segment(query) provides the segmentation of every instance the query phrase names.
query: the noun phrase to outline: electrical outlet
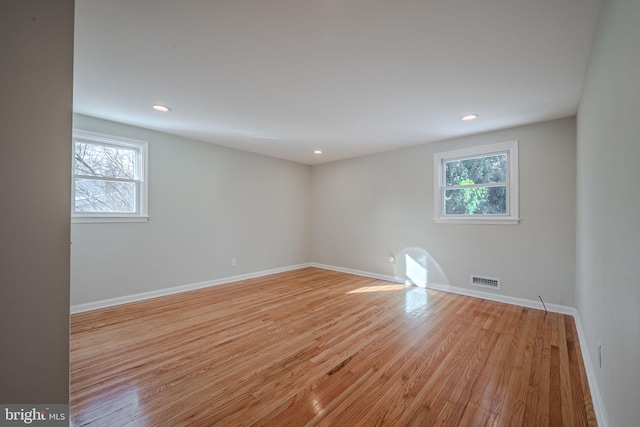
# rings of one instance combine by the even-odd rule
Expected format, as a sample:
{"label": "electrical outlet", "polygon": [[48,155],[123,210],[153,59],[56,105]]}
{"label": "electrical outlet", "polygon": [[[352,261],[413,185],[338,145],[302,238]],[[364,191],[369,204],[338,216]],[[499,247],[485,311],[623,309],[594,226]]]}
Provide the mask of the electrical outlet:
{"label": "electrical outlet", "polygon": [[597,345],[598,351],[598,358],[599,366],[601,369],[602,365],[602,346],[598,341]]}
{"label": "electrical outlet", "polygon": [[237,258],[232,258],[231,261],[231,266],[237,266]]}

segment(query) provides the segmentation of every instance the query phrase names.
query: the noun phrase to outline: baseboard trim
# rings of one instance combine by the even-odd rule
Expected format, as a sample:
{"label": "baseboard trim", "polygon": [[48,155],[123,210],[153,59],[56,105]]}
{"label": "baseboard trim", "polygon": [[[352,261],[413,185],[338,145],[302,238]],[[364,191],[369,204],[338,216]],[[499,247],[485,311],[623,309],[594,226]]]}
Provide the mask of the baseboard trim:
{"label": "baseboard trim", "polygon": [[592,363],[589,353],[585,347],[587,341],[585,336],[580,317],[579,311],[575,308],[573,316],[575,322],[583,360],[585,367],[593,405],[599,427],[609,427],[608,419],[597,382],[595,371],[595,367]]}
{"label": "baseboard trim", "polygon": [[[544,310],[543,304],[539,301],[520,298],[486,292],[447,285],[428,283],[426,288],[467,296],[504,303],[540,310]],[[562,314],[572,315],[576,308],[557,304],[545,303],[547,311]]]}
{"label": "baseboard trim", "polygon": [[141,301],[158,297],[170,295],[213,286],[236,282],[279,273],[310,267],[312,263],[304,263],[290,266],[259,271],[257,272],[233,276],[201,282],[157,290],[113,298],[93,302],[74,305],[71,306],[71,314],[75,314],[124,304]]}
{"label": "baseboard trim", "polygon": [[339,272],[365,277],[394,282],[399,283],[404,283],[404,280],[398,278],[393,276],[385,275],[347,268],[329,265],[311,262],[310,265],[312,267]]}
{"label": "baseboard trim", "polygon": [[[476,290],[453,286],[434,283],[428,283],[426,288],[447,292],[504,303],[536,309],[544,310],[543,306],[539,301],[507,296]],[[311,262],[311,266],[314,267],[377,279],[398,283],[405,283],[404,279],[398,277],[374,273],[353,269]],[[548,311],[563,314],[573,315],[575,308],[556,304],[545,303]]]}
{"label": "baseboard trim", "polygon": [[[567,306],[556,304],[546,303],[546,307],[548,311],[572,316],[575,322],[582,356],[586,372],[595,413],[599,427],[609,427],[607,420],[606,413],[599,390],[595,374],[594,366],[591,361],[589,354],[585,347],[586,339],[582,326],[578,310],[574,307]],[[467,296],[499,302],[535,309],[544,309],[541,303],[537,301],[514,297],[499,295],[487,292],[441,284],[429,283],[426,288]],[[315,263],[311,263],[312,267],[319,268],[351,274],[398,283],[405,283],[403,279],[397,277],[368,272],[347,268]]]}

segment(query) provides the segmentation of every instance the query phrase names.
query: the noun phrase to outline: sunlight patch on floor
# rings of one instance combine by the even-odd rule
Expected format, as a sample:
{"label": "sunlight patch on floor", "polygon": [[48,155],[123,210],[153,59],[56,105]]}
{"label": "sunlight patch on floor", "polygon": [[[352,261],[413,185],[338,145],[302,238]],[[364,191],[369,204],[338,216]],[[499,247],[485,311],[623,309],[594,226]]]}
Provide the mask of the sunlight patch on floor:
{"label": "sunlight patch on floor", "polygon": [[396,285],[386,285],[372,286],[362,287],[349,292],[347,293],[350,294],[361,293],[376,292],[393,291],[404,290],[408,287],[406,285],[398,284]]}

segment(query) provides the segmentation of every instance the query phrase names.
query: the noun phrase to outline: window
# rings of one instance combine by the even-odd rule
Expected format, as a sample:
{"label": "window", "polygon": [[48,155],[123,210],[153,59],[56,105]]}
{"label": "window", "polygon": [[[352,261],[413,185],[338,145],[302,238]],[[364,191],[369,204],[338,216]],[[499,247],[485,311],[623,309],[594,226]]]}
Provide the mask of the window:
{"label": "window", "polygon": [[143,222],[148,220],[147,211],[147,160],[148,142],[140,141],[83,131],[73,130],[73,171],[72,194],[72,222]]}
{"label": "window", "polygon": [[518,213],[518,141],[507,142],[434,154],[434,192],[435,222],[477,224],[517,224],[519,220]]}

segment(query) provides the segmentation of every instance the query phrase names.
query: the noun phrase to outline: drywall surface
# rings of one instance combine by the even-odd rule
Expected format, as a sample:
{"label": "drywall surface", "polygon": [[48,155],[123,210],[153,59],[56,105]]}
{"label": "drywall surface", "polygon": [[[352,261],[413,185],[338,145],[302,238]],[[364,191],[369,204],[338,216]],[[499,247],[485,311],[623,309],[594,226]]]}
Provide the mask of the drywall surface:
{"label": "drywall surface", "polygon": [[[578,203],[576,300],[586,338],[583,348],[594,362],[597,380],[610,426],[637,426],[640,419],[640,311],[640,226],[637,221],[640,210],[640,123],[637,114],[640,109],[640,83],[637,76],[640,65],[640,3],[636,0],[604,1],[586,76],[577,119],[577,139]],[[602,344],[602,366],[599,368],[598,343]]]}
{"label": "drywall surface", "polygon": [[[312,170],[312,262],[406,278],[410,269],[424,267],[429,283],[475,289],[470,283],[470,274],[500,278],[502,288],[499,292],[505,295],[534,300],[540,295],[545,301],[568,306],[573,306],[575,255],[575,120],[570,118],[408,148],[380,154],[314,166]],[[433,153],[480,145],[504,142],[519,139],[520,216],[522,221],[517,225],[467,225],[434,223]],[[391,264],[388,259],[391,254],[396,258],[396,264]]]}
{"label": "drywall surface", "polygon": [[36,404],[40,403],[61,404],[69,403],[69,254],[70,176],[72,105],[74,2],[70,0],[51,1],[47,0],[12,0],[3,2],[0,17],[0,170],[0,314],[0,403]]}
{"label": "drywall surface", "polygon": [[[309,262],[309,198],[310,166],[196,141],[122,124],[79,115],[74,115],[74,128],[149,141],[149,221],[145,223],[72,224],[71,300],[73,305],[92,302]],[[232,267],[231,259],[236,257],[237,265]]]}

